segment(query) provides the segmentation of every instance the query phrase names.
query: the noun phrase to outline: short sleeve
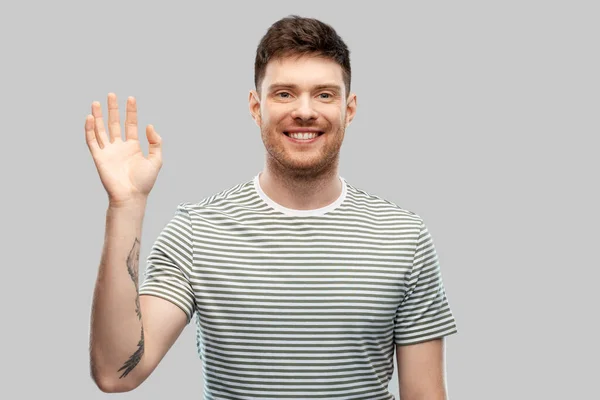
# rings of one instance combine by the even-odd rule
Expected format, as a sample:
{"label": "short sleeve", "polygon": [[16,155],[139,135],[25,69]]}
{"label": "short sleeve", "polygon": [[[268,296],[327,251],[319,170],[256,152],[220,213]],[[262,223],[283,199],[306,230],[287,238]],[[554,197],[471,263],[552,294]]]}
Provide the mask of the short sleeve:
{"label": "short sleeve", "polygon": [[432,238],[422,219],[413,258],[411,271],[407,276],[405,294],[397,310],[394,325],[394,342],[398,345],[414,344],[450,335],[458,332],[455,320],[447,299],[437,254]]}
{"label": "short sleeve", "polygon": [[163,229],[154,243],[147,258],[145,275],[139,291],[139,295],[153,295],[172,302],[184,311],[187,317],[187,323],[191,321],[195,308],[195,297],[189,277],[192,270],[193,260],[192,229],[189,213],[185,208],[185,203],[179,203],[175,214]]}

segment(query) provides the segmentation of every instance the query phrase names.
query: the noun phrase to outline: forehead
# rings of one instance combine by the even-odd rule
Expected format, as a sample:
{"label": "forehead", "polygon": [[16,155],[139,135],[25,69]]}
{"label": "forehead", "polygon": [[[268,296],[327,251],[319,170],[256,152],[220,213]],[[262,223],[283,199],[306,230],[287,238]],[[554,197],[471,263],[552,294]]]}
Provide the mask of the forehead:
{"label": "forehead", "polygon": [[332,60],[324,57],[312,55],[304,55],[300,56],[286,56],[270,60],[265,69],[265,75],[261,86],[265,90],[274,83],[289,84],[293,84],[304,87],[309,87],[323,84],[324,83],[335,83],[343,87],[343,73],[342,68],[339,64]]}

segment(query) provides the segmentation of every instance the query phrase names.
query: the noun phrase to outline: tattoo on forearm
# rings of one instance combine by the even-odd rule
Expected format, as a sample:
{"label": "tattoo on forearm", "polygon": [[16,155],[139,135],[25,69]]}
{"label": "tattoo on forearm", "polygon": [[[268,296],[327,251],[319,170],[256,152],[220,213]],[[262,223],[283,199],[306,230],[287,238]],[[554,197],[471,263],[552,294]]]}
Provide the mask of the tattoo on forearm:
{"label": "tattoo on forearm", "polygon": [[129,374],[135,367],[139,363],[144,352],[144,337],[143,326],[141,332],[141,337],[138,343],[138,348],[118,371],[124,371],[120,378],[123,378]]}
{"label": "tattoo on forearm", "polygon": [[[141,321],[141,309],[139,299],[139,263],[140,241],[135,237],[134,243],[128,255],[126,263],[129,274],[134,283],[136,289],[135,310],[139,320]],[[123,378],[129,374],[137,365],[139,363],[144,352],[144,330],[142,325],[141,332],[141,337],[138,343],[138,348],[129,358],[118,371],[125,370],[119,378]]]}
{"label": "tattoo on forearm", "polygon": [[135,301],[136,309],[136,314],[141,321],[141,310],[139,302],[139,262],[140,242],[136,237],[134,243],[127,258],[127,266],[129,274],[134,283],[136,290],[136,297]]}

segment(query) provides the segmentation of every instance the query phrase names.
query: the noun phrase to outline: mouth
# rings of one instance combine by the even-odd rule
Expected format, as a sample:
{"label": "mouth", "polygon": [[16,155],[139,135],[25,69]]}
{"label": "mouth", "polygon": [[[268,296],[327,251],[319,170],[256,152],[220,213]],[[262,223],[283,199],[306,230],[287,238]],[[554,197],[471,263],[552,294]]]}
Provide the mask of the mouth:
{"label": "mouth", "polygon": [[325,133],[321,131],[317,132],[288,132],[284,131],[283,134],[292,140],[296,142],[304,143],[308,143],[313,141],[317,139],[319,137]]}

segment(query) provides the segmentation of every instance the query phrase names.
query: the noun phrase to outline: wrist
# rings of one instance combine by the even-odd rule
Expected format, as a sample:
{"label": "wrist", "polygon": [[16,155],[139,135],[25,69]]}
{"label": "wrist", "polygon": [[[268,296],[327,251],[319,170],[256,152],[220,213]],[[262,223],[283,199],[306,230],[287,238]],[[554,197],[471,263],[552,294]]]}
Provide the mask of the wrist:
{"label": "wrist", "polygon": [[117,201],[109,199],[109,204],[108,206],[109,210],[144,210],[147,204],[147,197],[143,196],[139,197],[133,198],[127,200],[121,201]]}

